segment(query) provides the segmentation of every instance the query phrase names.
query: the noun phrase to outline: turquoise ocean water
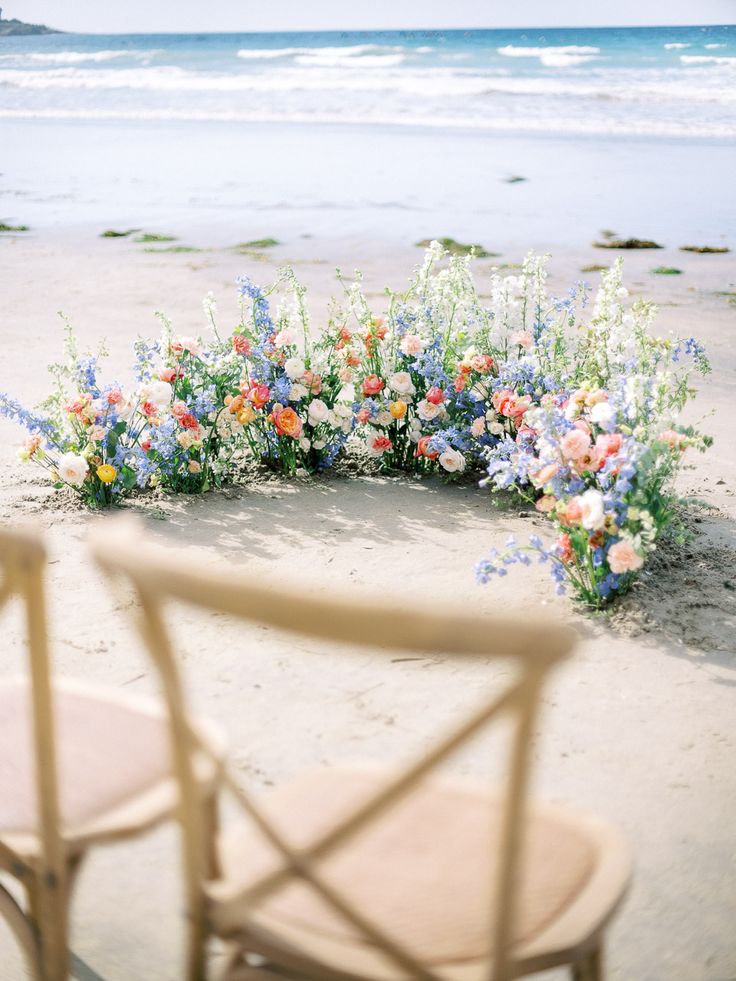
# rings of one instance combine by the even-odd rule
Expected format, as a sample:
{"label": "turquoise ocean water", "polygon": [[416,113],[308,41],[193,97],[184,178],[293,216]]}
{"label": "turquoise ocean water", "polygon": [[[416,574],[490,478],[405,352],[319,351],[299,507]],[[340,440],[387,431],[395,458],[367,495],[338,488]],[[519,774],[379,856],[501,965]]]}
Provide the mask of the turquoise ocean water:
{"label": "turquoise ocean water", "polygon": [[[436,212],[436,221],[467,216],[468,231],[481,225],[479,215],[506,221],[516,210],[520,234],[529,230],[529,219],[547,205],[556,223],[615,223],[605,204],[612,196],[634,216],[651,211],[666,235],[675,215],[663,221],[663,207],[679,215],[683,233],[731,234],[735,218],[721,197],[728,192],[736,142],[736,26],[623,29],[349,32],[200,35],[59,35],[0,39],[0,137],[3,146],[0,211],[58,223],[91,215],[115,218],[152,210],[169,220],[232,218],[232,212],[266,210],[271,221],[295,211],[312,221],[316,213],[337,230],[358,226],[379,234],[381,226],[409,227],[401,212]],[[517,174],[530,178],[530,188],[507,201],[483,186]],[[575,200],[562,210],[559,196]]]}

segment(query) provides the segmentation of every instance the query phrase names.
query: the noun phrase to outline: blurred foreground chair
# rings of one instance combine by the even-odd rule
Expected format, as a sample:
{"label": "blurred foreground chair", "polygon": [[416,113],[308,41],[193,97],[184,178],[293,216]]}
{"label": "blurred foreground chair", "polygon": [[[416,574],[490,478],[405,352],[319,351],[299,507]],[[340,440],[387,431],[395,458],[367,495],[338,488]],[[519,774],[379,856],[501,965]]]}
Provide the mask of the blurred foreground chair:
{"label": "blurred foreground chair", "polygon": [[[31,679],[0,677],[0,873],[7,873],[23,886],[27,902],[21,903],[0,883],[0,910],[27,955],[34,978],[44,981],[61,981],[69,976],[68,928],[70,895],[74,877],[87,848],[92,844],[120,840],[149,828],[173,814],[179,803],[178,783],[172,771],[166,707],[67,679],[50,679],[43,577],[47,555],[37,535],[0,529],[0,608],[16,595],[25,605]],[[193,789],[188,803],[214,819],[218,786],[222,776],[223,742],[219,734],[194,722],[200,743],[208,750],[187,761]]]}
{"label": "blurred foreground chair", "polygon": [[[457,610],[418,609],[311,597],[228,570],[197,573],[171,552],[107,531],[92,544],[95,557],[108,572],[124,576],[135,587],[141,610],[140,627],[163,678],[177,753],[191,935],[188,979],[198,981],[206,975],[205,945],[208,933],[228,942],[226,981],[289,978],[340,981],[392,981],[405,980],[501,981],[559,965],[571,965],[575,979],[602,978],[602,934],[626,891],[630,873],[629,851],[619,831],[602,821],[554,806],[526,803],[530,746],[542,684],[550,670],[570,652],[574,640],[567,629],[549,624],[474,616]],[[172,600],[345,646],[431,654],[439,653],[510,659],[516,677],[404,771],[327,768],[301,776],[257,799],[245,794],[231,777],[226,781],[248,817],[220,835],[220,877],[207,881],[207,843],[197,807],[190,748],[197,741],[185,705],[179,671],[166,624],[166,604]],[[508,781],[500,793],[435,775],[430,771],[501,714],[512,719]]]}

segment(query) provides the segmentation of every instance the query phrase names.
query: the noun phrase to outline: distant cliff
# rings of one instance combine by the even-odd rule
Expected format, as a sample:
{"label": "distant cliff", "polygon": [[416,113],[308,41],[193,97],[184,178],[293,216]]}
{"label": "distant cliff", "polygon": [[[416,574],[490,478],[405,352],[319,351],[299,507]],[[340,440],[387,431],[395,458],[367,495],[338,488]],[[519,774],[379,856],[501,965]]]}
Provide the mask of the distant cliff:
{"label": "distant cliff", "polygon": [[14,19],[6,20],[0,19],[0,36],[35,35],[64,33],[44,25],[30,24]]}

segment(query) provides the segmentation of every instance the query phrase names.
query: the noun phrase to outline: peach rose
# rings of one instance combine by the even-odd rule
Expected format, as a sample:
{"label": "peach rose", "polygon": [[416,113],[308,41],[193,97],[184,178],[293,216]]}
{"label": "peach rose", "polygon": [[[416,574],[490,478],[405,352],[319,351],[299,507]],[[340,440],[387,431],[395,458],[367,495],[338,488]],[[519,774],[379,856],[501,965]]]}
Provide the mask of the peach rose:
{"label": "peach rose", "polygon": [[626,539],[621,539],[609,547],[607,555],[607,560],[609,567],[614,574],[621,574],[638,570],[643,566],[644,562],[643,558],[637,553],[630,541]]}
{"label": "peach rose", "polygon": [[576,428],[567,432],[560,442],[560,450],[564,459],[569,460],[575,460],[589,453],[591,448],[589,436],[584,432]]}

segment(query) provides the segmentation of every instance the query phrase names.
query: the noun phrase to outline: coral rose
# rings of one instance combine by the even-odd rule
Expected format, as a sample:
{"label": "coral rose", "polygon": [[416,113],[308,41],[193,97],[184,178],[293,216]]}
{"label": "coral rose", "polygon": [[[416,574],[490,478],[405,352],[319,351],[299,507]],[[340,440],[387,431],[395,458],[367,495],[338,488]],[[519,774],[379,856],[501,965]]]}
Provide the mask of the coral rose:
{"label": "coral rose", "polygon": [[302,428],[302,420],[292,408],[288,407],[273,413],[273,419],[275,427],[279,435],[285,435],[296,439],[301,436]]}
{"label": "coral rose", "polygon": [[364,379],[362,387],[363,396],[369,396],[378,394],[384,389],[384,382],[377,374],[371,374]]}

